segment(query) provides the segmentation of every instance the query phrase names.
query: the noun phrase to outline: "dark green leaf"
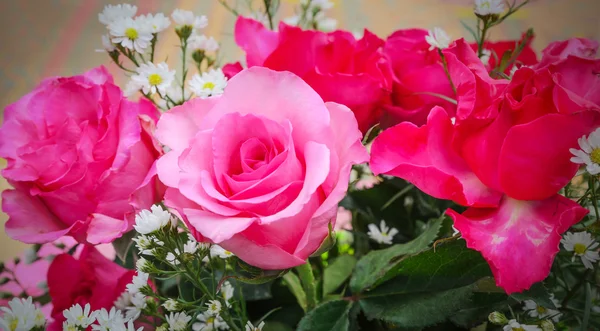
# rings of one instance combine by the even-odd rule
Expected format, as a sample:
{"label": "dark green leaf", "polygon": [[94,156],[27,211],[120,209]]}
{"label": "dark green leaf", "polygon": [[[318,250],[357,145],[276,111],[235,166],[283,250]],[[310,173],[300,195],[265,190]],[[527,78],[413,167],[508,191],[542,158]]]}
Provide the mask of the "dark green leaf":
{"label": "dark green leaf", "polygon": [[551,296],[549,292],[542,283],[537,283],[532,285],[530,289],[521,293],[516,293],[511,295],[511,297],[520,302],[527,300],[534,300],[537,304],[550,309],[557,309],[554,303],[551,299]]}
{"label": "dark green leaf", "polygon": [[249,301],[263,300],[272,298],[271,287],[273,283],[269,282],[261,284],[246,284],[240,282],[238,286],[241,288],[243,294],[244,300]]}
{"label": "dark green leaf", "polygon": [[318,306],[303,317],[298,326],[297,331],[347,331],[350,325],[349,314],[354,302],[342,300],[337,301],[329,301]]}
{"label": "dark green leaf", "polygon": [[439,218],[429,223],[429,228],[424,231],[421,235],[412,241],[405,244],[398,244],[382,250],[373,251],[361,258],[358,262],[350,283],[352,290],[357,293],[370,288],[395,276],[393,272],[399,262],[402,256],[416,253],[426,248],[436,238],[442,224],[443,218]]}
{"label": "dark green leaf", "polygon": [[120,260],[125,265],[127,258],[128,254],[133,244],[133,239],[136,235],[136,231],[129,231],[121,236],[121,237],[113,241],[113,246],[116,252],[116,255]]}
{"label": "dark green leaf", "polygon": [[350,277],[354,268],[356,264],[356,260],[353,256],[349,255],[342,255],[337,258],[324,270],[323,283],[323,296],[331,293],[334,291]]}
{"label": "dark green leaf", "polygon": [[465,307],[455,313],[450,319],[456,325],[466,328],[471,328],[481,324],[487,320],[490,312],[500,310],[506,307],[509,303],[507,294],[501,293],[489,293],[475,292],[471,298],[471,302]]}
{"label": "dark green leaf", "polygon": [[362,299],[359,302],[363,311],[367,317],[371,318],[380,319],[393,324],[398,327],[411,328],[415,328],[424,327],[442,322],[463,308],[468,307],[473,293],[473,285],[463,287],[440,292],[413,293],[390,295],[386,295]]}
{"label": "dark green leaf", "polygon": [[293,273],[291,272],[286,274],[282,277],[285,284],[296,298],[298,303],[306,313],[307,307],[307,301],[306,294],[302,286],[299,278]]}
{"label": "dark green leaf", "polygon": [[263,331],[294,331],[294,329],[286,324],[280,322],[274,321],[273,322],[267,321],[263,329]]}

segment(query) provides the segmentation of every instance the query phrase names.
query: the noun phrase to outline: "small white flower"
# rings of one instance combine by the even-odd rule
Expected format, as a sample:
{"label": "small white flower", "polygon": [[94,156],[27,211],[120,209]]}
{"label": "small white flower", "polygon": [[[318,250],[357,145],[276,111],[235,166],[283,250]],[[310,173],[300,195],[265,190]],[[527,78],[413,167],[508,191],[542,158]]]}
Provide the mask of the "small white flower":
{"label": "small white flower", "polygon": [[337,25],[337,20],[332,18],[327,17],[323,17],[323,18],[316,20],[318,30],[326,32],[334,31],[336,29]]}
{"label": "small white flower", "polygon": [[151,31],[144,27],[141,21],[127,17],[125,18],[121,18],[113,22],[108,26],[110,34],[112,37],[112,43],[119,44],[128,49],[133,50],[139,53],[144,53],[147,48],[148,48],[153,37]]}
{"label": "small white flower", "polygon": [[590,233],[586,232],[578,232],[574,233],[568,232],[564,236],[561,242],[566,250],[574,252],[573,259],[574,260],[576,256],[580,257],[585,267],[589,269],[594,269],[592,264],[600,260],[600,256],[598,252],[593,250],[598,248],[599,244],[592,237]]}
{"label": "small white flower", "polygon": [[196,241],[189,241],[185,244],[184,245],[184,253],[195,254],[198,249],[198,246]]}
{"label": "small white flower", "polygon": [[208,331],[225,330],[229,330],[229,328],[225,321],[219,316],[213,316],[207,312],[198,315],[196,319],[200,322],[197,322],[192,325],[192,329],[195,331]]}
{"label": "small white flower", "polygon": [[591,175],[595,175],[600,173],[600,128],[593,131],[587,138],[585,135],[578,139],[580,149],[571,148],[570,152],[575,156],[570,159],[572,163],[581,164],[586,164],[586,169]]}
{"label": "small white flower", "polygon": [[227,281],[225,281],[219,290],[219,292],[224,300],[228,308],[232,307],[229,301],[230,300],[231,300],[234,294],[234,287]]}
{"label": "small white flower", "polygon": [[217,41],[212,37],[208,37],[205,35],[201,35],[193,34],[188,40],[188,47],[192,50],[202,50],[208,52],[213,52],[219,49],[219,45]]}
{"label": "small white flower", "polygon": [[315,9],[322,10],[326,10],[331,9],[334,5],[334,3],[328,0],[301,0],[301,4],[305,7],[308,3],[309,5],[309,10],[312,10],[311,11]]}
{"label": "small white flower", "polygon": [[79,331],[80,329],[81,328],[77,326],[68,322],[69,321],[64,321],[63,324],[63,331]]}
{"label": "small white flower", "polygon": [[127,291],[131,294],[134,295],[138,293],[140,293],[141,288],[147,286],[148,284],[149,274],[148,274],[144,272],[138,271],[136,275],[133,277],[132,282],[126,286]]}
{"label": "small white flower", "polygon": [[215,316],[219,315],[220,312],[222,307],[221,302],[217,300],[211,300],[207,303],[206,304],[208,308],[206,312],[213,316]]}
{"label": "small white flower", "polygon": [[245,331],[262,331],[263,328],[265,324],[266,323],[262,322],[255,327],[250,321],[248,321],[245,327]]}
{"label": "small white flower", "polygon": [[78,304],[74,305],[70,308],[63,311],[63,315],[68,323],[72,325],[79,326],[85,329],[95,321],[97,312],[90,312],[91,308],[89,303],[83,308]]}
{"label": "small white flower", "polygon": [[136,262],[136,270],[139,272],[147,272],[151,266],[149,261],[144,258],[145,257],[140,257]]}
{"label": "small white flower", "polygon": [[111,43],[110,36],[108,35],[102,35],[101,39],[102,41],[103,49],[97,49],[96,52],[111,52],[115,50],[116,48],[112,42]]}
{"label": "small white flower", "polygon": [[296,26],[300,23],[300,19],[301,19],[300,15],[293,15],[295,16],[288,17],[283,19],[283,22],[287,24],[292,26]]}
{"label": "small white flower", "polygon": [[451,39],[447,33],[442,29],[436,26],[433,30],[429,30],[429,34],[424,38],[430,46],[429,50],[432,50],[436,48],[440,49],[444,49],[448,47],[451,41]]}
{"label": "small white flower", "polygon": [[180,253],[179,249],[175,248],[174,251],[175,252],[169,252],[166,257],[167,262],[168,262],[176,266],[180,264],[180,262],[178,258],[181,253]]}
{"label": "small white flower", "polygon": [[202,73],[202,75],[196,74],[192,77],[189,83],[189,87],[192,92],[197,96],[201,98],[206,98],[210,96],[213,96],[222,94],[227,84],[227,79],[221,69],[211,69],[207,72]]}
{"label": "small white flower", "polygon": [[[145,94],[153,94],[157,92],[163,95],[167,92],[167,90],[172,84],[175,78],[176,70],[169,70],[168,65],[164,62],[157,64],[159,65],[150,62],[142,64],[135,70],[138,72],[131,77],[131,81],[135,83]],[[169,213],[165,211],[165,213]],[[170,213],[169,218],[170,220]]]}
{"label": "small white flower", "polygon": [[481,58],[480,58],[484,66],[487,66],[492,55],[491,50],[487,49],[483,49]]}
{"label": "small white flower", "polygon": [[514,64],[510,71],[509,76],[512,80],[512,78],[517,70],[519,69],[519,67],[515,65]]}
{"label": "small white flower", "polygon": [[134,322],[132,321],[128,321],[125,328],[125,324],[123,327],[123,330],[121,331],[143,331],[143,327],[141,327],[136,330],[135,327]]}
{"label": "small white flower", "polygon": [[114,330],[120,327],[125,323],[124,318],[122,312],[114,307],[109,311],[103,308],[99,311],[96,316],[97,320],[97,324],[92,325],[92,330],[97,331],[109,331]]}
{"label": "small white flower", "polygon": [[195,16],[193,12],[179,9],[175,9],[171,15],[172,18],[178,27],[187,26],[191,27],[193,29],[201,29],[207,26],[208,22],[207,17],[203,15],[199,17]]}
{"label": "small white flower", "polygon": [[162,306],[166,309],[171,312],[175,312],[180,310],[179,307],[179,305],[177,301],[173,299],[168,299]]}
{"label": "small white flower", "polygon": [[210,255],[213,257],[218,257],[222,259],[226,259],[234,256],[235,255],[231,252],[224,249],[218,245],[212,245],[210,248]]}
{"label": "small white flower", "polygon": [[135,216],[135,223],[134,227],[136,231],[144,235],[149,234],[162,228],[170,224],[170,220],[171,216],[169,212],[165,210],[159,205],[154,205],[151,207],[151,211],[147,210],[143,210]]}
{"label": "small white flower", "polygon": [[167,17],[162,13],[158,13],[154,15],[151,14],[143,15],[136,18],[140,23],[144,29],[149,31],[152,33],[157,33],[161,32],[165,30],[170,26],[171,22],[168,17]]}
{"label": "small white flower", "polygon": [[388,245],[392,244],[392,240],[394,236],[398,233],[398,230],[394,228],[389,228],[386,224],[383,219],[380,223],[380,229],[374,224],[369,224],[368,226],[369,230],[367,234],[370,238],[378,243],[383,244],[388,244]]}
{"label": "small white flower", "polygon": [[538,326],[521,324],[516,321],[515,319],[511,319],[508,323],[508,324],[503,327],[503,331],[542,331]]}
{"label": "small white flower", "polygon": [[132,306],[132,296],[129,292],[125,291],[115,300],[113,304],[116,308],[122,311],[127,310],[125,309],[131,306]]}
{"label": "small white flower", "polygon": [[480,16],[493,15],[502,14],[504,11],[504,0],[475,0],[475,7],[474,12]]}
{"label": "small white flower", "polygon": [[146,308],[147,305],[146,296],[141,293],[138,293],[132,296],[131,297],[131,306],[126,307],[126,318],[124,318],[128,321],[135,321],[140,315],[142,310]]}
{"label": "small white flower", "polygon": [[137,7],[133,5],[127,4],[120,4],[118,5],[109,5],[105,6],[102,12],[98,16],[99,21],[103,24],[108,25],[119,19],[124,18],[133,18],[137,11]]}
{"label": "small white flower", "polygon": [[[524,305],[523,310],[527,312],[529,316],[540,319],[551,318],[554,322],[558,322],[562,315],[557,309],[552,309],[537,305],[536,301],[530,300],[524,300]],[[556,307],[557,308],[561,307],[560,303],[554,296],[554,294],[551,294],[550,298]]]}
{"label": "small white flower", "polygon": [[[8,303],[8,307],[0,307],[0,311],[4,313],[0,318],[0,329],[4,328],[4,329],[12,331],[27,331],[37,326],[42,326],[46,323],[42,313],[33,303],[32,297],[28,297],[27,299],[15,298],[11,299]],[[40,321],[40,313],[43,321]]]}
{"label": "small white flower", "polygon": [[180,313],[172,313],[166,316],[166,320],[169,326],[169,330],[172,331],[179,331],[186,330],[188,324],[192,318],[192,317],[183,312],[178,312]]}

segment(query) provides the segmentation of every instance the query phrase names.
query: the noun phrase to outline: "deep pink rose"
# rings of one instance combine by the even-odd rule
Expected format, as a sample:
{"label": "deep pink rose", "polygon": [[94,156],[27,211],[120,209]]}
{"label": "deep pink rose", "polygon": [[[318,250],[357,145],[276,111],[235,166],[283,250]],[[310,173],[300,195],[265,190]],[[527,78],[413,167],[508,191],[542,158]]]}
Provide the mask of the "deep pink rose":
{"label": "deep pink rose", "polygon": [[412,122],[418,125],[424,124],[431,108],[437,105],[445,108],[448,113],[454,114],[456,106],[440,97],[431,94],[436,94],[451,98],[455,98],[448,76],[445,72],[437,49],[429,50],[430,46],[425,39],[428,34],[428,30],[418,29],[410,29],[406,30],[398,30],[387,38],[384,48],[384,53],[393,68],[393,84],[390,102],[385,104],[382,124],[384,128],[389,127],[404,121]]}
{"label": "deep pink rose", "polygon": [[518,69],[511,81],[494,81],[485,72],[472,49],[466,48],[464,42],[458,41],[443,53],[448,57],[451,75],[456,78],[458,107],[455,124],[443,108],[437,107],[430,112],[426,125],[418,127],[411,123],[405,122],[384,131],[373,142],[370,165],[375,174],[383,173],[404,178],[434,197],[452,200],[461,205],[471,207],[461,215],[451,210],[447,211],[469,247],[480,251],[491,267],[497,283],[509,293],[522,291],[548,276],[562,234],[572,225],[580,221],[588,211],[573,201],[557,194],[575,175],[578,166],[570,161],[571,155],[568,149],[577,147],[577,139],[590,133],[600,126],[600,97],[597,73],[600,68],[600,60],[593,61],[572,56],[538,71],[526,67]]}
{"label": "deep pink rose", "polygon": [[68,254],[61,254],[54,259],[48,270],[47,283],[53,306],[52,317],[54,321],[48,329],[53,330],[60,330],[64,320],[63,311],[78,303],[82,307],[89,303],[92,311],[103,308],[110,310],[114,303],[125,290],[127,284],[131,282],[135,271],[126,269],[109,260],[91,245],[85,245],[78,259]]}
{"label": "deep pink rose", "polygon": [[254,67],[243,71],[231,79],[222,96],[205,99],[194,99],[165,113],[158,123],[156,134],[159,140],[172,150],[158,160],[157,169],[160,180],[168,186],[165,196],[165,203],[183,217],[198,239],[207,239],[232,252],[248,263],[266,269],[285,269],[304,263],[307,257],[317,250],[328,233],[329,223],[335,224],[338,203],[345,195],[352,165],[367,161],[368,155],[361,143],[361,135],[351,111],[345,106],[330,102],[324,103],[317,93],[301,79],[292,73]]}
{"label": "deep pink rose", "polygon": [[137,103],[126,100],[104,67],[99,67],[79,76],[52,78],[45,80],[34,90],[6,108],[4,115],[5,122],[0,129],[0,156],[6,158],[9,164],[1,173],[15,189],[4,191],[2,195],[2,208],[9,216],[5,232],[12,238],[28,243],[43,243],[52,241],[64,235],[71,235],[79,241],[95,244],[110,242],[131,228],[136,208],[147,208],[154,202],[160,200],[160,192],[152,175],[152,165],[160,153],[150,134],[158,115],[157,111],[148,100]]}
{"label": "deep pink rose", "polygon": [[[336,31],[329,33],[312,30],[306,30],[280,23],[278,32],[270,31],[260,22],[239,16],[235,28],[235,41],[246,53],[247,67],[261,66],[280,71],[289,71],[301,77],[326,101],[331,101],[345,105],[353,111],[357,119],[360,129],[364,132],[380,120],[381,114],[380,103],[389,93],[391,86],[391,74],[388,63],[382,53],[383,40],[366,30],[362,39],[358,40],[350,33],[345,31]],[[227,65],[226,72],[230,75],[235,72],[235,67]]]}
{"label": "deep pink rose", "polygon": [[599,45],[598,41],[584,38],[572,38],[567,40],[554,42],[548,45],[542,52],[542,59],[539,64],[533,67],[537,69],[543,68],[553,63],[566,59],[569,55],[586,59],[593,59],[597,58]]}

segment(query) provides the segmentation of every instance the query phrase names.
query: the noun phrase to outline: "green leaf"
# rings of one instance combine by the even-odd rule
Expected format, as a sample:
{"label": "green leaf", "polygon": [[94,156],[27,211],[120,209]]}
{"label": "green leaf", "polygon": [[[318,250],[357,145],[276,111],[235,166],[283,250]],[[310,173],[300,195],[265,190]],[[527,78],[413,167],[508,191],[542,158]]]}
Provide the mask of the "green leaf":
{"label": "green leaf", "polygon": [[469,32],[473,37],[475,41],[476,39],[477,41],[478,37],[476,33],[468,24],[461,20],[460,22],[463,27],[469,31]]}
{"label": "green leaf", "polygon": [[490,312],[505,309],[509,303],[507,294],[501,293],[491,293],[475,292],[471,298],[471,302],[465,307],[455,313],[450,319],[456,325],[466,328],[471,328],[481,324],[487,320]]}
{"label": "green leaf", "polygon": [[302,286],[299,278],[293,273],[289,272],[282,277],[285,284],[296,298],[297,301],[301,308],[306,312],[307,310],[307,303],[306,294]]}
{"label": "green leaf", "polygon": [[551,298],[550,292],[546,289],[544,285],[540,282],[532,285],[530,289],[525,291],[521,293],[516,293],[511,295],[512,298],[520,302],[527,300],[532,300],[538,304],[546,308],[553,309],[557,309],[557,308]]}
{"label": "green leaf", "polygon": [[238,286],[242,291],[244,300],[249,301],[263,300],[272,298],[271,287],[274,282],[269,282],[261,284],[246,284],[240,282]]}
{"label": "green leaf", "polygon": [[264,284],[274,280],[286,274],[290,269],[286,269],[284,270],[263,270],[261,274],[257,275],[253,275],[252,277],[236,276],[227,276],[227,278],[232,278],[244,283],[249,284]]}
{"label": "green leaf", "polygon": [[353,256],[349,255],[342,255],[337,258],[324,270],[323,283],[323,296],[331,293],[334,291],[350,277],[354,268],[356,264],[356,260]]}
{"label": "green leaf", "polygon": [[136,235],[136,231],[129,231],[118,238],[112,242],[114,248],[116,252],[116,255],[123,264],[125,264],[127,259],[128,254],[133,244],[133,239]]}
{"label": "green leaf", "polygon": [[347,331],[350,325],[349,316],[350,311],[353,305],[353,302],[344,300],[339,300],[337,301],[329,301],[318,306],[303,317],[298,326],[297,331]]}
{"label": "green leaf", "polygon": [[492,275],[487,263],[478,252],[467,248],[464,240],[453,240],[423,252],[403,258],[387,274],[393,278],[373,290],[363,293],[364,296],[373,296],[383,294],[418,292],[447,290],[472,284],[484,277]]}
{"label": "green leaf", "polygon": [[442,322],[470,303],[474,285],[470,285],[464,287],[438,292],[422,292],[381,296],[362,299],[359,302],[363,311],[368,318],[380,319],[393,324],[398,327],[411,328],[417,328],[424,327]]}
{"label": "green leaf", "polygon": [[399,263],[402,256],[416,253],[428,247],[431,242],[436,238],[444,218],[439,218],[429,223],[429,227],[418,237],[412,241],[404,244],[398,244],[382,250],[372,251],[360,259],[356,265],[356,269],[351,279],[350,284],[352,291],[357,293],[375,286],[393,277],[394,275],[393,271]]}

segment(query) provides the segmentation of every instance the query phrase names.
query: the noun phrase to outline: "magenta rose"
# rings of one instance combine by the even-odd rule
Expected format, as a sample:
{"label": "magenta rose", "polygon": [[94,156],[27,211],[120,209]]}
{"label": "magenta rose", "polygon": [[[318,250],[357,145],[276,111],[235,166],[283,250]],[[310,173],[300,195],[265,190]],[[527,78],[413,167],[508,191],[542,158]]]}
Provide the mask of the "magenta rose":
{"label": "magenta rose", "polygon": [[43,243],[53,241],[64,235],[70,235],[79,241],[94,244],[110,242],[132,228],[133,217],[137,208],[146,208],[161,198],[160,191],[152,175],[152,165],[160,153],[150,134],[158,115],[157,111],[150,102],[144,101],[137,103],[126,100],[104,67],[99,67],[79,76],[50,78],[44,81],[31,92],[6,108],[4,122],[0,129],[0,157],[6,158],[9,164],[1,173],[15,189],[4,191],[2,195],[2,208],[9,216],[5,232],[12,238],[28,243]]}
{"label": "magenta rose", "polygon": [[542,60],[533,68],[537,69],[544,68],[549,65],[565,59],[569,56],[573,56],[585,59],[595,59],[598,54],[598,49],[600,46],[599,42],[594,40],[583,38],[569,38],[571,39],[550,43],[542,52]]}
{"label": "magenta rose", "polygon": [[[384,41],[365,29],[364,37],[358,40],[349,32],[340,30],[328,33],[312,30],[306,30],[280,23],[278,32],[268,30],[261,22],[239,16],[235,28],[235,41],[246,53],[246,60],[248,67],[261,66],[280,71],[289,71],[301,77],[325,100],[344,104],[352,110],[356,117],[360,129],[364,132],[380,120],[381,114],[381,103],[389,94],[391,87],[391,73],[387,62],[382,52]],[[238,65],[228,65],[223,70],[230,76],[235,73],[235,69],[242,68]]]}
{"label": "magenta rose", "polygon": [[328,227],[335,224],[338,203],[345,195],[352,165],[367,161],[368,155],[361,143],[361,134],[351,110],[340,104],[323,101],[316,92],[299,77],[289,72],[279,72],[256,66],[241,72],[230,80],[222,96],[205,99],[193,99],[165,113],[158,123],[156,134],[159,140],[171,150],[156,162],[159,179],[168,186],[165,196],[165,203],[182,217],[197,238],[217,243],[248,263],[264,269],[282,269],[300,265],[318,249],[328,234]]}

